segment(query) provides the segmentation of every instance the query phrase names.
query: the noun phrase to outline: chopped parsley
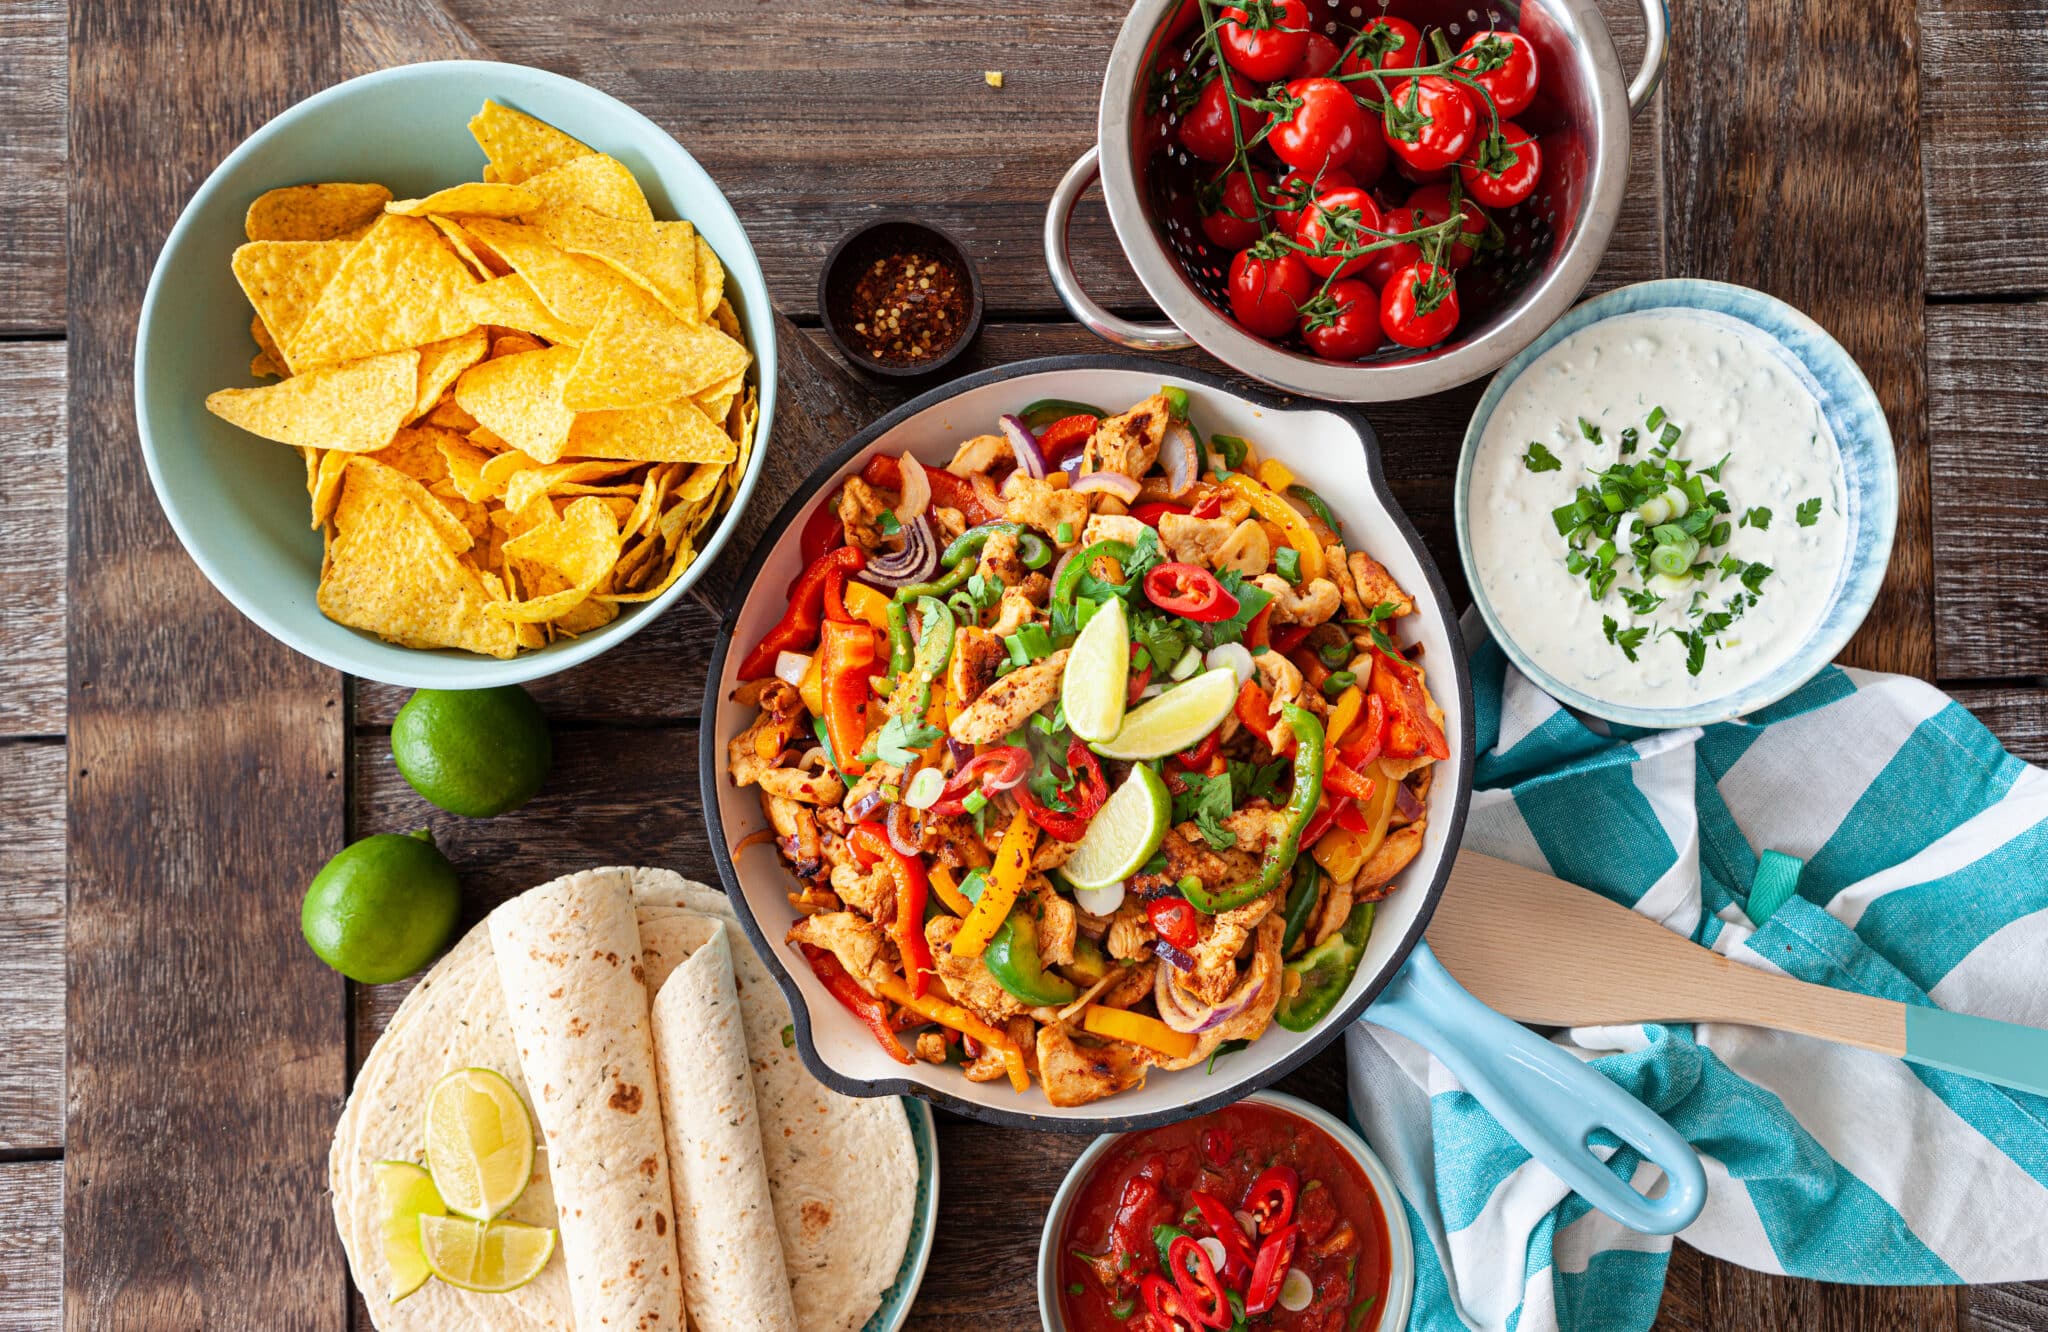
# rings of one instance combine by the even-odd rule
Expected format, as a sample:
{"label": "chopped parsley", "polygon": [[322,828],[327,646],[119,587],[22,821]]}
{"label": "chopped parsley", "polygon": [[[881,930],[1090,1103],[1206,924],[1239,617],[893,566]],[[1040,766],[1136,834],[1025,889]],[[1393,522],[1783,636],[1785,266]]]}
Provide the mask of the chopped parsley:
{"label": "chopped parsley", "polygon": [[1767,530],[1774,514],[1770,508],[1761,506],[1755,506],[1748,509],[1743,516],[1742,525],[1760,530]]}
{"label": "chopped parsley", "polygon": [[1602,433],[1600,427],[1580,416],[1577,423],[1581,434],[1586,440],[1595,445],[1600,445],[1603,441]]}
{"label": "chopped parsley", "polygon": [[1228,772],[1212,777],[1190,772],[1180,775],[1188,790],[1173,797],[1172,814],[1175,824],[1194,820],[1202,837],[1213,850],[1229,850],[1236,845],[1236,834],[1223,824],[1235,812],[1232,797],[1234,783]]}
{"label": "chopped parsley", "polygon": [[1648,633],[1648,627],[1638,626],[1624,630],[1620,629],[1616,620],[1611,616],[1603,617],[1603,629],[1608,642],[1617,645],[1632,664],[1638,660],[1637,650]]}
{"label": "chopped parsley", "polygon": [[1811,527],[1817,522],[1822,502],[1818,496],[1802,501],[1797,507],[1795,517],[1799,527]]}
{"label": "chopped parsley", "polygon": [[1540,473],[1561,470],[1562,463],[1546,446],[1536,441],[1531,441],[1523,459],[1526,469],[1533,473]]}

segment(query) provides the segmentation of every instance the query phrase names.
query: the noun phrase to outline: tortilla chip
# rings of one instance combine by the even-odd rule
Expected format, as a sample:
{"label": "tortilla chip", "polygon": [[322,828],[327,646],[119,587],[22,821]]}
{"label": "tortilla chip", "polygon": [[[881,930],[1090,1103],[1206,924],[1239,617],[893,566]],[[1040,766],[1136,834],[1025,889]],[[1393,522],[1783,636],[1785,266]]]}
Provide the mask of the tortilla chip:
{"label": "tortilla chip", "polygon": [[249,241],[323,241],[340,237],[374,220],[393,195],[381,184],[328,183],[285,187],[268,191],[251,203],[245,217],[245,235]]}
{"label": "tortilla chip", "polygon": [[629,281],[601,260],[567,252],[556,246],[545,233],[536,227],[490,219],[475,219],[469,229],[503,256],[528,283],[545,308],[561,322],[579,328],[592,328],[602,317],[612,292]]}
{"label": "tortilla chip", "polygon": [[463,498],[480,503],[492,497],[492,491],[485,486],[482,475],[484,466],[498,456],[478,446],[452,431],[438,431],[434,441],[442,456],[449,478],[455,489]]}
{"label": "tortilla chip", "polygon": [[514,185],[555,166],[592,153],[591,148],[540,120],[487,99],[468,127],[489,160],[489,169],[497,182]]}
{"label": "tortilla chip", "polygon": [[[684,325],[660,302],[636,286],[616,290],[605,314],[581,348],[574,369],[563,389],[562,404],[576,411],[612,410],[656,405],[701,392],[742,375],[750,359],[747,349],[714,328]],[[713,416],[724,416],[723,404]]]}
{"label": "tortilla chip", "polygon": [[359,455],[401,474],[419,488],[412,493],[451,549],[459,554],[471,549],[476,534],[472,523],[488,530],[488,520],[480,514],[472,515],[468,503],[458,496],[446,497],[435,494],[432,487],[447,480],[447,465],[436,444],[441,431],[430,429],[401,429],[386,448],[367,455]]}
{"label": "tortilla chip", "polygon": [[737,340],[744,341],[744,334],[739,320],[729,301],[721,299],[709,318],[711,323]]}
{"label": "tortilla chip", "polygon": [[463,292],[479,285],[469,268],[441,238],[439,231],[426,220],[385,214],[349,252],[301,325],[283,343],[295,370],[455,338],[475,326],[461,299]]}
{"label": "tortilla chip", "polygon": [[519,636],[509,626],[492,622],[484,613],[493,599],[473,570],[450,548],[431,510],[439,507],[412,480],[367,458],[350,458],[334,518],[335,533],[318,588],[318,605],[329,618],[404,646],[427,648],[456,647],[507,659],[517,653]]}
{"label": "tortilla chip", "polygon": [[[354,247],[353,241],[255,241],[238,247],[231,262],[232,272],[269,335],[288,344]],[[293,363],[279,350],[271,358],[282,368],[290,369]],[[260,346],[265,344],[265,334],[255,333]],[[276,350],[277,343],[263,346],[266,351]]]}
{"label": "tortilla chip", "polygon": [[590,482],[612,478],[631,468],[634,464],[609,461],[597,461],[546,465],[526,468],[510,474],[504,483],[503,506],[516,512],[524,511],[537,496],[604,493],[604,489],[592,486]]}
{"label": "tortilla chip", "polygon": [[271,386],[217,391],[206,398],[206,407],[212,413],[259,436],[289,444],[363,453],[385,447],[405,420],[416,399],[419,352],[407,350],[306,371]]}
{"label": "tortilla chip", "polygon": [[561,456],[576,415],[561,405],[561,387],[576,362],[577,350],[563,346],[484,361],[465,372],[455,385],[456,402],[488,429],[537,461],[552,462]]}
{"label": "tortilla chip", "polygon": [[512,476],[524,470],[540,466],[534,459],[516,450],[507,450],[490,458],[480,469],[478,485],[487,495],[498,496],[503,494]]}
{"label": "tortilla chip", "polygon": [[436,226],[481,283],[510,272],[510,267],[486,247],[481,247],[456,220],[434,214],[427,219]]}
{"label": "tortilla chip", "polygon": [[251,364],[251,375],[273,377],[284,377],[290,374],[289,368],[261,315],[251,315],[251,334],[259,349]]}
{"label": "tortilla chip", "polygon": [[540,198],[548,208],[580,205],[609,217],[635,221],[653,221],[653,214],[641,188],[629,169],[612,157],[593,153],[556,167],[525,182],[523,187]]}
{"label": "tortilla chip", "polygon": [[696,233],[689,222],[631,221],[608,217],[580,205],[568,205],[538,214],[534,221],[551,243],[564,250],[598,259],[655,296],[685,325],[702,322],[697,290]]}
{"label": "tortilla chip", "polygon": [[457,337],[421,346],[417,397],[407,422],[428,414],[464,371],[483,359],[488,349],[486,331],[479,327]]}
{"label": "tortilla chip", "polygon": [[444,397],[424,418],[425,423],[441,427],[467,435],[478,428],[479,422],[450,397]]}
{"label": "tortilla chip", "polygon": [[544,344],[539,340],[524,333],[514,332],[500,335],[492,341],[490,349],[490,359],[496,359],[507,356],[545,349]]}
{"label": "tortilla chip", "polygon": [[387,213],[416,217],[435,215],[455,217],[470,215],[497,217],[512,217],[535,211],[543,206],[543,199],[513,184],[471,182],[445,188],[423,198],[392,201],[384,206]]}
{"label": "tortilla chip", "polygon": [[569,587],[520,603],[495,603],[485,609],[492,619],[532,622],[555,619],[586,599],[616,564],[622,541],[613,515],[601,499],[585,496],[572,502],[558,518],[543,522],[505,543],[507,556],[541,566],[568,581]]}
{"label": "tortilla chip", "polygon": [[578,345],[588,337],[589,328],[571,325],[557,318],[541,301],[528,281],[515,273],[484,282],[465,293],[465,310],[476,322],[531,333],[553,344]]}
{"label": "tortilla chip", "polygon": [[724,301],[725,272],[720,261],[710,245],[699,236],[696,243],[697,288],[702,318],[709,319],[724,305],[725,318],[718,321],[732,337],[741,337],[737,319]]}
{"label": "tortilla chip", "polygon": [[641,461],[726,463],[732,460],[736,452],[734,441],[688,399],[630,410],[577,413],[565,442],[556,455],[603,459],[629,459]]}
{"label": "tortilla chip", "polygon": [[331,518],[338,498],[342,479],[349,459],[356,455],[340,450],[328,450],[320,453],[318,467],[311,489],[311,527],[318,530]]}

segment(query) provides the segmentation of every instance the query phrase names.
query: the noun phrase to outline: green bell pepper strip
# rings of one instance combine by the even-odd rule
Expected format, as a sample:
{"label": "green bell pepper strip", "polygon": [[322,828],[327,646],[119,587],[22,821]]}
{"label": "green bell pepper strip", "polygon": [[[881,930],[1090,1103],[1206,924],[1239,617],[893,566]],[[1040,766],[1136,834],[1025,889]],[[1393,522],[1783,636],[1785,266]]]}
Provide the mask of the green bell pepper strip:
{"label": "green bell pepper strip", "polygon": [[979,556],[990,537],[1001,532],[1020,537],[1032,533],[1024,524],[1007,521],[997,521],[981,524],[968,529],[950,543],[941,554],[941,563],[950,567],[971,556]]}
{"label": "green bell pepper strip", "polygon": [[[919,598],[915,606],[923,617],[913,659],[914,669],[928,681],[937,681],[950,658],[957,625],[953,612],[944,602],[934,597]],[[899,603],[892,603],[890,609],[893,648],[893,629]]]}
{"label": "green bell pepper strip", "polygon": [[1276,1012],[1276,1020],[1285,1030],[1304,1032],[1311,1029],[1337,1005],[1356,972],[1372,930],[1375,903],[1355,904],[1342,929],[1285,967],[1299,978],[1299,985],[1283,997]]}
{"label": "green bell pepper strip", "polygon": [[1183,893],[1198,910],[1209,916],[1240,907],[1275,890],[1285,879],[1298,857],[1301,835],[1312,818],[1322,792],[1325,742],[1325,733],[1319,720],[1308,710],[1294,703],[1282,707],[1280,716],[1296,737],[1292,792],[1285,810],[1287,821],[1285,833],[1267,848],[1259,875],[1214,895],[1199,885],[1183,885]]}
{"label": "green bell pepper strip", "polygon": [[1285,928],[1282,943],[1282,955],[1292,950],[1302,936],[1319,897],[1318,889],[1321,877],[1321,868],[1312,860],[1299,863],[1283,909]]}
{"label": "green bell pepper strip", "polygon": [[886,611],[890,644],[889,676],[898,677],[911,666],[914,658],[914,649],[908,626],[907,608],[901,601],[891,601]]}
{"label": "green bell pepper strip", "polygon": [[972,557],[963,559],[951,567],[948,572],[931,582],[905,586],[894,594],[894,602],[906,604],[924,597],[943,597],[966,582],[975,570],[976,560]]}
{"label": "green bell pepper strip", "polygon": [[1041,399],[1030,404],[1017,414],[1034,432],[1040,431],[1057,420],[1076,415],[1088,415],[1101,419],[1109,414],[1096,406],[1075,401],[1058,399]]}
{"label": "green bell pepper strip", "polygon": [[1036,922],[1026,912],[1013,910],[992,936],[982,955],[982,961],[989,974],[1009,993],[1022,1003],[1033,1006],[1058,1006],[1071,1002],[1079,992],[1071,981],[1046,971],[1039,950]]}
{"label": "green bell pepper strip", "polygon": [[1341,535],[1341,525],[1327,503],[1318,493],[1306,486],[1296,484],[1288,487],[1288,494],[1303,501],[1333,534]]}
{"label": "green bell pepper strip", "polygon": [[1080,583],[1095,559],[1106,557],[1117,561],[1120,566],[1128,563],[1135,554],[1135,548],[1129,543],[1117,540],[1102,540],[1094,543],[1080,550],[1070,559],[1054,584],[1052,602],[1055,607],[1071,607]]}

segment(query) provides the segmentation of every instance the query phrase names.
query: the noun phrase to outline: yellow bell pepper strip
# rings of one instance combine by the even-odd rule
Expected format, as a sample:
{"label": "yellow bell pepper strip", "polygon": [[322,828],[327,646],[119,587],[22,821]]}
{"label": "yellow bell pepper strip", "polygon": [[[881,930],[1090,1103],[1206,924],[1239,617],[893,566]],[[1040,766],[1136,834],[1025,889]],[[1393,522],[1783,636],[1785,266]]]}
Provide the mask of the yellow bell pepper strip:
{"label": "yellow bell pepper strip", "polygon": [[1241,472],[1233,472],[1222,483],[1247,501],[1260,517],[1278,526],[1299,554],[1301,583],[1305,584],[1324,575],[1326,567],[1323,549],[1305,519],[1280,495]]}
{"label": "yellow bell pepper strip", "polygon": [[825,701],[822,670],[822,653],[812,653],[808,667],[798,686],[798,692],[806,707],[813,716],[822,718],[825,714]]}
{"label": "yellow bell pepper strip", "polygon": [[974,903],[962,893],[949,868],[942,865],[932,865],[928,874],[930,888],[945,907],[955,915],[964,918],[972,912]]}
{"label": "yellow bell pepper strip", "polygon": [[1344,688],[1333,706],[1326,724],[1326,746],[1334,750],[1361,712],[1364,705],[1364,693],[1355,684]]}
{"label": "yellow bell pepper strip", "polygon": [[824,717],[834,757],[842,771],[857,777],[867,769],[859,756],[866,744],[869,680],[878,661],[873,630],[864,622],[827,621],[823,623],[821,647]]}
{"label": "yellow bell pepper strip", "polygon": [[1029,1089],[1030,1079],[1019,1048],[1006,1034],[995,1029],[967,1010],[929,993],[922,996],[913,995],[907,985],[898,977],[890,976],[874,985],[882,996],[939,1024],[968,1036],[998,1051],[1014,1090],[1021,1093]]}
{"label": "yellow bell pepper strip", "polygon": [[1257,468],[1257,475],[1260,482],[1274,492],[1285,492],[1295,481],[1295,476],[1280,460],[1268,458],[1260,461]]}
{"label": "yellow bell pepper strip", "polygon": [[886,630],[888,626],[887,611],[892,599],[880,591],[864,583],[849,582],[845,585],[843,599],[845,608],[850,616],[864,621],[874,628]]}
{"label": "yellow bell pepper strip", "polygon": [[1365,860],[1359,835],[1340,827],[1331,827],[1317,842],[1311,851],[1312,859],[1336,882],[1347,882],[1355,878]]}
{"label": "yellow bell pepper strip", "polygon": [[1127,1010],[1091,1004],[1083,1012],[1083,1029],[1092,1034],[1137,1045],[1173,1059],[1186,1058],[1194,1052],[1198,1041],[1193,1034],[1176,1031],[1160,1020]]}
{"label": "yellow bell pepper strip", "polygon": [[1025,809],[1020,806],[1001,840],[987,884],[952,943],[951,952],[955,957],[979,957],[996,931],[1008,916],[1026,877],[1038,834]]}

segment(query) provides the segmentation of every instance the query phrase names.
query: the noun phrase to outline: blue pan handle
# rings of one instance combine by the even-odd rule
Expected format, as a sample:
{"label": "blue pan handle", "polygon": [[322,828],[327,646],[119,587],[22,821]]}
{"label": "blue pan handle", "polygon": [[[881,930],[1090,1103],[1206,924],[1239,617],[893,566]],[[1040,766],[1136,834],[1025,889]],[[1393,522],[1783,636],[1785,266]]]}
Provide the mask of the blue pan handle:
{"label": "blue pan handle", "polygon": [[[1706,1198],[1706,1178],[1699,1158],[1680,1135],[1641,1102],[1580,1061],[1479,1002],[1450,975],[1426,944],[1419,941],[1400,971],[1365,1012],[1362,1019],[1396,1031],[1429,1049],[1532,1155],[1603,1212],[1636,1231],[1660,1235],[1677,1233],[1697,1218]],[[1605,1128],[1661,1168],[1669,1183],[1662,1198],[1650,1199],[1621,1180],[1587,1146],[1591,1133]]]}

